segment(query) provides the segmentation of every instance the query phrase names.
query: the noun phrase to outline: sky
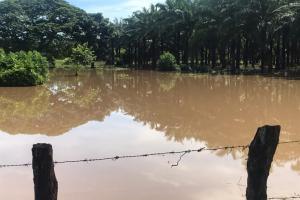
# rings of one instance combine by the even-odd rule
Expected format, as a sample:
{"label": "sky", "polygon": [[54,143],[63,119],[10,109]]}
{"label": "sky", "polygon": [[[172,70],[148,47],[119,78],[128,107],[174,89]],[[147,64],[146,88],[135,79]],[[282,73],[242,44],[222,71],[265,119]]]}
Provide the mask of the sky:
{"label": "sky", "polygon": [[120,19],[121,18],[125,18],[129,16],[135,11],[142,9],[144,7],[148,7],[152,4],[161,3],[166,1],[164,0],[67,0],[70,4],[74,5],[84,10],[89,13],[96,13],[98,12],[103,13],[104,17],[109,18],[111,19],[109,20],[113,20],[116,18]]}

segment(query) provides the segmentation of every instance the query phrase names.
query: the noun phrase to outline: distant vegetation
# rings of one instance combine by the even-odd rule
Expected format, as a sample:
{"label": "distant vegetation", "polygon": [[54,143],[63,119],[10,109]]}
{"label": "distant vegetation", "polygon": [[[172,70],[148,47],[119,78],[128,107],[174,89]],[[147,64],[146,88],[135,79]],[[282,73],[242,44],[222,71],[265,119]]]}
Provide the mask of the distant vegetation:
{"label": "distant vegetation", "polygon": [[[296,0],[212,0],[168,0],[164,3],[157,4],[133,13],[131,17],[119,21],[111,22],[103,17],[101,13],[89,14],[84,11],[69,4],[63,0],[5,0],[0,3],[0,45],[6,52],[27,51],[38,51],[47,58],[51,66],[55,66],[55,60],[71,57],[73,47],[85,44],[95,53],[96,59],[110,65],[125,66],[140,69],[167,69],[162,66],[162,57],[173,55],[177,65],[184,71],[200,72],[210,70],[220,70],[237,73],[243,70],[250,70],[254,69],[265,72],[278,71],[284,71],[300,66],[300,3]],[[170,65],[170,69],[177,68]],[[167,55],[163,52],[171,53]]]}
{"label": "distant vegetation", "polygon": [[159,69],[162,71],[173,71],[178,69],[178,65],[176,63],[176,59],[174,55],[173,55],[169,52],[165,52],[160,56],[159,61]]}
{"label": "distant vegetation", "polygon": [[27,51],[36,50],[46,56],[50,64],[54,65],[56,59],[62,59],[70,56],[72,52],[72,48],[79,44],[88,43],[97,56],[97,60],[104,60],[110,62],[112,36],[114,31],[112,24],[100,14],[88,14],[84,11],[71,5],[63,0],[5,0],[0,2],[0,48],[2,48],[7,52],[14,52],[22,50]]}
{"label": "distant vegetation", "polygon": [[0,48],[0,86],[33,86],[37,85],[42,84],[46,81],[48,73],[48,63],[46,58],[39,53],[35,51],[31,52],[25,52],[11,53],[7,54],[2,50]]}
{"label": "distant vegetation", "polygon": [[283,70],[300,65],[300,1],[282,0],[277,1],[271,0],[172,0],[167,0],[165,3],[153,5],[149,8],[133,13],[132,17],[123,20],[117,27],[120,33],[119,45],[118,48],[126,48],[126,53],[124,57],[127,64],[139,68],[156,68],[158,60],[163,51],[168,51],[174,55],[178,64],[184,67],[189,66],[194,71],[203,70],[200,68],[206,68],[228,70],[234,73],[239,71],[243,68],[259,68],[266,71],[277,70]]}
{"label": "distant vegetation", "polygon": [[94,52],[89,48],[87,44],[81,45],[80,44],[78,45],[72,49],[71,57],[68,59],[68,63],[69,62],[75,66],[75,74],[77,77],[81,66],[85,66],[90,65],[94,62],[95,58]]}

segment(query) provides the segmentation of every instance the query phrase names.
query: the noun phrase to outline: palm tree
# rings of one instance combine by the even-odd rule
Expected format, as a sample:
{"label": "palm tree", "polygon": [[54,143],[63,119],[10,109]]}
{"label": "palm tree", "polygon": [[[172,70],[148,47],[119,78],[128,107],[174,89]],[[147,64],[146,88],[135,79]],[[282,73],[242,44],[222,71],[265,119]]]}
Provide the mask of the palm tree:
{"label": "palm tree", "polygon": [[260,66],[263,70],[266,66],[271,70],[275,65],[278,70],[284,68],[288,65],[294,65],[299,62],[299,3],[290,3],[290,0],[251,0],[165,0],[167,2],[149,6],[151,8],[135,12],[130,18],[123,20],[120,37],[121,43],[126,50],[127,60],[130,65],[134,63],[136,67],[149,67],[149,65],[155,68],[159,55],[165,51],[169,51],[175,55],[178,64],[190,65],[193,66],[206,65],[214,68],[220,66],[225,69],[229,66],[232,72],[239,71],[242,63],[245,68],[250,64],[254,67]]}

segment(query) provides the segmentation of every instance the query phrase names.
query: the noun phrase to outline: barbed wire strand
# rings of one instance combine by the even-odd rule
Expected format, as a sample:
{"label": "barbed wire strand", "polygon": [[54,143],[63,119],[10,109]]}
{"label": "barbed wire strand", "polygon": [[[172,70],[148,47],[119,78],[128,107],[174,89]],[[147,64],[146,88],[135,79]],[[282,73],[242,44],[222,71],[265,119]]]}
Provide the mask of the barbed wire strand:
{"label": "barbed wire strand", "polygon": [[[176,155],[180,154],[182,155],[180,161],[184,155],[197,152],[198,153],[204,151],[209,151],[226,150],[239,148],[243,149],[247,149],[250,145],[241,145],[237,146],[230,146],[213,148],[209,148],[201,147],[203,148],[189,150],[177,151],[160,152],[144,154],[130,155],[115,156],[109,157],[96,158],[73,160],[58,161],[54,161],[54,164],[59,164],[78,163],[104,161],[110,160],[114,161],[124,159],[137,158],[146,157],[161,156],[172,155]],[[21,164],[5,164],[0,165],[0,168],[19,167],[28,167],[32,165],[32,163],[25,163]]]}
{"label": "barbed wire strand", "polygon": [[[156,156],[176,155],[180,154],[180,156],[176,164],[171,165],[171,167],[177,167],[184,156],[191,153],[197,153],[205,151],[210,151],[227,150],[240,149],[244,151],[251,145],[238,145],[236,146],[228,146],[211,148],[201,147],[203,148],[189,150],[177,151],[161,152],[144,154],[130,155],[117,156],[109,157],[98,158],[88,159],[73,160],[59,161],[54,161],[54,164],[58,164],[77,163],[84,163],[101,161],[105,161],[110,160],[114,161],[122,159],[133,158]],[[10,164],[0,165],[0,168],[19,167],[27,167],[32,166],[32,163],[25,163],[21,164]],[[300,199],[300,195],[293,195],[295,196],[283,197],[271,197],[267,199],[269,200],[285,200]],[[300,140],[295,140],[291,141],[287,141],[279,142],[278,145],[283,145],[287,144],[300,143]]]}
{"label": "barbed wire strand", "polygon": [[[269,197],[266,199],[271,200],[289,200],[296,199],[300,199],[300,195],[296,194],[292,195],[294,196],[290,196],[282,197],[284,196],[280,197]],[[243,198],[247,198],[246,197],[245,193],[244,195],[242,195]]]}
{"label": "barbed wire strand", "polygon": [[[300,195],[294,194],[293,196],[289,196],[283,197],[284,196],[280,197],[269,197],[266,199],[271,200],[289,200],[296,199],[300,199]],[[246,195],[244,194],[241,196],[244,198],[246,198]]]}
{"label": "barbed wire strand", "polygon": [[[179,158],[178,162],[175,164],[171,166],[173,167],[178,166],[179,163],[185,155],[192,153],[197,153],[205,151],[212,151],[227,150],[240,149],[244,151],[251,145],[239,145],[235,146],[228,146],[209,148],[204,147],[197,149],[178,151],[160,152],[144,154],[130,155],[115,156],[109,157],[83,159],[75,160],[55,161],[54,160],[54,164],[83,163],[96,162],[101,161],[105,161],[110,160],[114,161],[122,159],[138,158],[145,157],[157,156],[176,155],[181,155]],[[27,167],[32,166],[32,163],[23,163],[21,164],[2,164],[1,163],[0,168],[21,167]],[[292,141],[288,141],[280,142],[279,145],[296,143],[300,143],[300,140],[294,140]]]}
{"label": "barbed wire strand", "polygon": [[270,200],[287,200],[296,199],[300,199],[300,195],[295,194],[294,196],[286,197],[273,197],[267,198]]}

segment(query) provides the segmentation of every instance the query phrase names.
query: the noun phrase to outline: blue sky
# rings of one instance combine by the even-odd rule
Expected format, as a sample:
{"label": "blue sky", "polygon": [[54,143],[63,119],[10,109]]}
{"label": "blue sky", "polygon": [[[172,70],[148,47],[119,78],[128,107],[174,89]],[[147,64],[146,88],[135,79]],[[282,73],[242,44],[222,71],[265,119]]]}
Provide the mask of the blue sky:
{"label": "blue sky", "polygon": [[129,16],[134,11],[142,9],[143,7],[147,7],[152,3],[154,4],[159,2],[163,2],[166,0],[66,0],[71,4],[81,8],[90,13],[94,13],[99,12],[103,13],[104,17],[110,18],[112,20],[115,18],[125,18]]}

